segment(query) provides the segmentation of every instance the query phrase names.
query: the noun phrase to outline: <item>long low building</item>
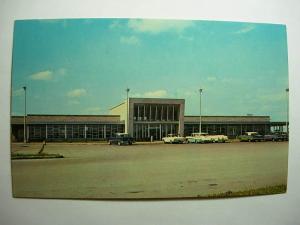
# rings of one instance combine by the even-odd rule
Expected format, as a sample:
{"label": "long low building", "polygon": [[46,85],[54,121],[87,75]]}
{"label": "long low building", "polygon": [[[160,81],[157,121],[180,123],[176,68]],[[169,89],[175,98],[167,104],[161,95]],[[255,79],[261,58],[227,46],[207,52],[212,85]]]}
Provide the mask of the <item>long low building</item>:
{"label": "long low building", "polygon": [[[51,141],[80,141],[105,140],[110,137],[119,132],[126,132],[133,136],[137,141],[142,140],[158,140],[170,133],[186,136],[199,131],[200,123],[200,116],[184,116],[185,99],[136,98],[129,98],[128,100],[110,109],[110,115],[50,115],[30,114],[26,116],[25,127],[26,139],[29,141],[40,141],[44,140]],[[285,124],[284,122],[271,122],[269,116],[201,116],[201,131],[211,134],[224,134],[230,137],[235,137],[248,131],[255,131],[262,134],[269,133],[273,126],[282,131]],[[12,141],[24,141],[24,116],[12,116],[11,123]]]}

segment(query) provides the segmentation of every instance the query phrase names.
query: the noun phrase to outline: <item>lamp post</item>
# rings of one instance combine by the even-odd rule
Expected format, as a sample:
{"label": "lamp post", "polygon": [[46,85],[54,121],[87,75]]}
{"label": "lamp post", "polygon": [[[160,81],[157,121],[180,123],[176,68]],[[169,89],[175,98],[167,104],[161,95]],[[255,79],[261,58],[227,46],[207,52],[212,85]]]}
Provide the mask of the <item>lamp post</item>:
{"label": "lamp post", "polygon": [[127,132],[129,135],[129,93],[130,89],[128,88],[126,89],[127,95]]}
{"label": "lamp post", "polygon": [[201,108],[202,110],[201,105],[201,100],[203,89],[201,88],[199,89],[200,99],[200,109],[199,107],[200,111],[199,124],[199,133],[203,132],[202,131],[202,121]]}
{"label": "lamp post", "polygon": [[287,88],[285,89],[286,93],[286,106],[287,106],[286,110],[287,114],[286,119],[286,131],[288,135],[288,126],[289,112],[289,100],[288,96],[289,92],[289,88]]}
{"label": "lamp post", "polygon": [[26,86],[23,86],[24,92],[24,143],[25,145],[27,141],[26,138],[27,140],[26,135],[26,114],[27,116],[26,111]]}

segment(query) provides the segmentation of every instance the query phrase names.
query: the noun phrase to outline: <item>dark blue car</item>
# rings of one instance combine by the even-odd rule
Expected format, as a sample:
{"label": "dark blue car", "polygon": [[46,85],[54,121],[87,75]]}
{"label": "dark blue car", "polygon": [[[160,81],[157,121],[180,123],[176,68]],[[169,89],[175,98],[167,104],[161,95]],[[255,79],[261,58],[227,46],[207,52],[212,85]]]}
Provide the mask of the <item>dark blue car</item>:
{"label": "dark blue car", "polygon": [[108,141],[109,144],[112,145],[110,144],[125,145],[133,145],[131,144],[135,141],[134,140],[131,136],[126,133],[116,133],[115,136],[110,137]]}

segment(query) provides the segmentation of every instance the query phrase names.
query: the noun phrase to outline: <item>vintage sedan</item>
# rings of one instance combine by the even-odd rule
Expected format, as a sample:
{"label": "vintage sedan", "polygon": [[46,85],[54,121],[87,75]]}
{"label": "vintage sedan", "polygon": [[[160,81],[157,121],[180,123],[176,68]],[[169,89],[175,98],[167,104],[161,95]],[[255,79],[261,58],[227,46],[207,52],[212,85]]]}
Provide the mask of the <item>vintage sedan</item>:
{"label": "vintage sedan", "polygon": [[108,143],[111,145],[111,144],[124,145],[133,145],[131,144],[135,141],[134,140],[131,136],[126,133],[116,133],[116,134],[108,139]]}
{"label": "vintage sedan", "polygon": [[187,136],[186,138],[188,143],[223,143],[227,141],[228,141],[228,137],[225,135],[210,135],[207,133],[192,133],[191,136]]}
{"label": "vintage sedan", "polygon": [[181,144],[186,142],[186,138],[182,137],[178,135],[170,134],[168,134],[167,137],[163,137],[162,139],[164,142],[165,143],[171,143],[169,144],[177,143],[181,143]]}
{"label": "vintage sedan", "polygon": [[241,135],[238,137],[241,142],[254,142],[263,141],[265,140],[263,135],[261,135],[256,132],[245,132],[245,134],[243,135]]}

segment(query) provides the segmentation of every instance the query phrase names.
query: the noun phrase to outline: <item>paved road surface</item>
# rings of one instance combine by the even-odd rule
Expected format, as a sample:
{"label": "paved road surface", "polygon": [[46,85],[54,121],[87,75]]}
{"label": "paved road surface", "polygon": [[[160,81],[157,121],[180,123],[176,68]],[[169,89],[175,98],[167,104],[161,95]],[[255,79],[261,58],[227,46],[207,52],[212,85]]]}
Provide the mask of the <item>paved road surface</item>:
{"label": "paved road surface", "polygon": [[[45,148],[45,153],[59,153],[64,155],[65,159],[16,160],[12,160],[13,192],[15,197],[66,198],[154,198],[177,197],[190,197],[205,196],[209,194],[231,191],[238,191],[275,185],[286,184],[288,159],[288,142],[263,142],[261,143],[236,143],[214,144],[190,144],[174,145],[158,144],[123,146],[112,146],[101,144],[69,144],[49,143]],[[41,144],[32,144],[28,147],[22,147],[18,144],[13,144],[12,151],[25,152],[37,152]]]}

